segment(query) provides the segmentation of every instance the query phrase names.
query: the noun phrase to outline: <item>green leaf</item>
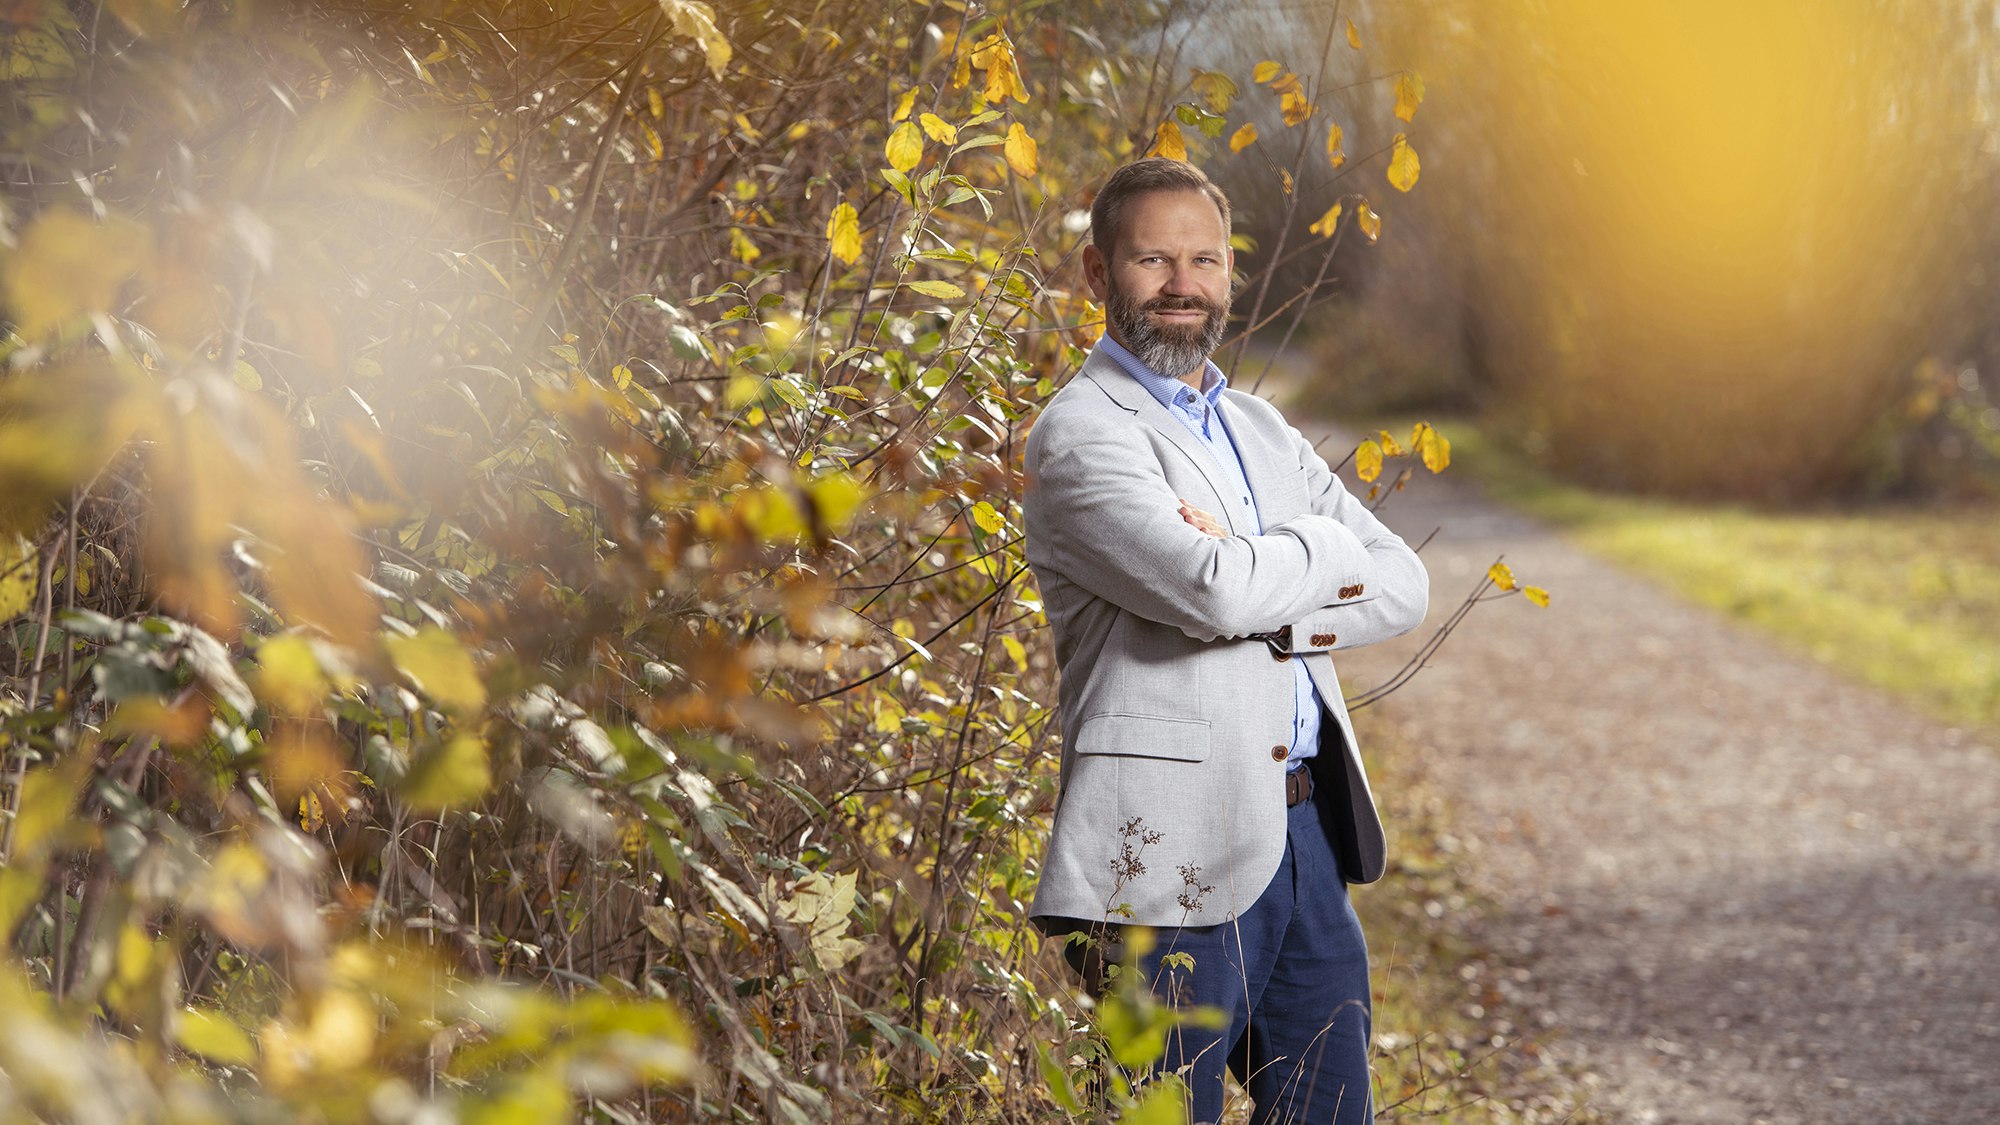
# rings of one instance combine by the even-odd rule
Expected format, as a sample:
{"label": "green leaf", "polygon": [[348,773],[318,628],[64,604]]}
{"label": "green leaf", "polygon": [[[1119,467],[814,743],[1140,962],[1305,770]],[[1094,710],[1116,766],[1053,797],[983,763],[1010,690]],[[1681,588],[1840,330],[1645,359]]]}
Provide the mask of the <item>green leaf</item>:
{"label": "green leaf", "polygon": [[708,359],[709,355],[705,344],[701,337],[691,329],[683,325],[673,325],[668,330],[668,340],[670,348],[677,358],[691,361]]}
{"label": "green leaf", "polygon": [[952,283],[939,280],[926,280],[906,283],[907,287],[923,295],[943,300],[953,300],[965,297],[965,291],[960,287]]}

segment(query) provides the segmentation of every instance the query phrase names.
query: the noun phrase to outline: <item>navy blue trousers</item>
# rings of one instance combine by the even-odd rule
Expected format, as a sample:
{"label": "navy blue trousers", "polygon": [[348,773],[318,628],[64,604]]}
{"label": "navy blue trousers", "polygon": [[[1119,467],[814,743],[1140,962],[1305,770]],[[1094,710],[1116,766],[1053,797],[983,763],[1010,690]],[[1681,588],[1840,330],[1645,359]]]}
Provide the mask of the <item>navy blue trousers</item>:
{"label": "navy blue trousers", "polygon": [[[1156,930],[1156,942],[1141,963],[1154,992],[1172,1003],[1221,1007],[1231,1018],[1225,1030],[1185,1026],[1172,1034],[1162,1066],[1166,1072],[1182,1071],[1191,1092],[1191,1122],[1218,1122],[1223,1112],[1225,1063],[1249,1093],[1254,1104],[1252,1125],[1365,1125],[1372,1120],[1368,1063],[1371,1017],[1367,948],[1334,855],[1312,800],[1289,809],[1287,846],[1276,875],[1254,905],[1229,924]],[[1193,970],[1163,965],[1163,959],[1176,952],[1193,956]]]}

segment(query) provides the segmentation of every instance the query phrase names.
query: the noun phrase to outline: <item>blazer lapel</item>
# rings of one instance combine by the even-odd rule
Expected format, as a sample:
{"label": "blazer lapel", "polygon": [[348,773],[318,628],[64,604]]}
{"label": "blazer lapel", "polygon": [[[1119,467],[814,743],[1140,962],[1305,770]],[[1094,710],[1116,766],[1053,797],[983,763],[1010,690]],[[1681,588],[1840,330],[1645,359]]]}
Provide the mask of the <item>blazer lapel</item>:
{"label": "blazer lapel", "polygon": [[1233,391],[1226,391],[1221,398],[1219,409],[1228,428],[1262,519],[1266,523],[1280,522],[1285,516],[1274,507],[1274,488],[1296,466],[1286,455],[1287,451],[1274,447],[1263,432],[1254,427],[1245,413],[1232,399]]}
{"label": "blazer lapel", "polygon": [[[1235,490],[1213,456],[1188,430],[1186,426],[1113,360],[1097,351],[1092,351],[1080,373],[1094,382],[1117,404],[1160,433],[1185,454],[1208,483],[1217,501],[1218,513],[1233,532],[1238,531],[1229,498]],[[1251,476],[1254,492],[1256,478]]]}

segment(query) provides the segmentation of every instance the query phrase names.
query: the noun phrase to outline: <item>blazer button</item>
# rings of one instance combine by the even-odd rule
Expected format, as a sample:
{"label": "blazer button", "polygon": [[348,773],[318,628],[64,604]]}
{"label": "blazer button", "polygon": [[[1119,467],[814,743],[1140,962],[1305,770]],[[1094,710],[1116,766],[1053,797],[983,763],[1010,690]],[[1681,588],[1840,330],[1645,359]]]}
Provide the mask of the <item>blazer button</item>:
{"label": "blazer button", "polygon": [[1284,662],[1291,660],[1292,653],[1275,649],[1272,649],[1272,655],[1275,661]]}
{"label": "blazer button", "polygon": [[1271,752],[1271,756],[1274,761],[1283,761],[1287,759],[1289,755],[1289,747],[1282,745],[1273,745]]}

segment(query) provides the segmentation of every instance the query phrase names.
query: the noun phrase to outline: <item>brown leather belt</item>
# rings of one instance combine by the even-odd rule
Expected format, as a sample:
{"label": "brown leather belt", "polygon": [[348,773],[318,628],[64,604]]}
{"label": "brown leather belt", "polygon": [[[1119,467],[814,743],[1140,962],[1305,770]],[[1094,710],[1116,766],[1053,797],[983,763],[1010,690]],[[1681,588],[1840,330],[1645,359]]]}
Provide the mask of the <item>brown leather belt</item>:
{"label": "brown leather belt", "polygon": [[1287,772],[1285,781],[1287,806],[1293,807],[1311,799],[1313,792],[1312,778],[1309,768],[1303,767]]}

